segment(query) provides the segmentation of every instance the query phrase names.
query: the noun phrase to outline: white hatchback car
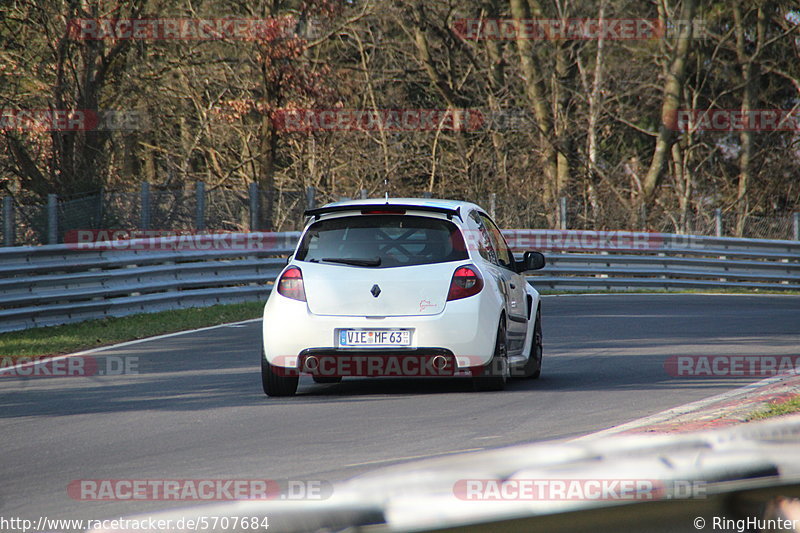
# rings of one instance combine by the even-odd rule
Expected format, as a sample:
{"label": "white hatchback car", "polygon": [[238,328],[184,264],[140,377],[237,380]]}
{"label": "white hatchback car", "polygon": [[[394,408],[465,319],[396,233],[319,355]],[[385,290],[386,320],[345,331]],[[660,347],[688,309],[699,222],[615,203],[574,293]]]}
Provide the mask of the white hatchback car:
{"label": "white hatchback car", "polygon": [[430,199],[375,199],[338,202],[307,211],[308,221],[293,255],[277,279],[263,313],[262,385],[267,396],[295,395],[300,373],[311,374],[317,383],[339,382],[343,376],[471,376],[478,390],[502,390],[509,376],[539,377],[542,357],[540,294],[524,279],[523,272],[544,267],[544,255],[526,251],[522,260],[517,262],[497,226],[483,209],[472,203]]}

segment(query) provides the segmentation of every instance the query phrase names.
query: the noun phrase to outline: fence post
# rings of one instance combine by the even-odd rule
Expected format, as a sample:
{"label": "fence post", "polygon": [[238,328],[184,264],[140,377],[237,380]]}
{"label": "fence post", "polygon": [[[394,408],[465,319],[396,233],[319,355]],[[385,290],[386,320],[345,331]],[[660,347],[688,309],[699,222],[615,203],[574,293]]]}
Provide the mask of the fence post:
{"label": "fence post", "polygon": [[723,233],[723,226],[721,209],[716,207],[715,212],[715,234],[717,237],[721,237]]}
{"label": "fence post", "polygon": [[14,246],[15,242],[15,217],[13,199],[11,196],[5,196],[3,200],[4,239],[4,245],[8,247]]}
{"label": "fence post", "polygon": [[312,185],[306,188],[306,209],[314,209],[316,206],[315,193],[315,189]]}
{"label": "fence post", "polygon": [[641,223],[640,227],[641,231],[647,231],[647,207],[644,203],[640,207],[640,215]]}
{"label": "fence post", "polygon": [[48,228],[48,244],[58,244],[58,224],[57,201],[58,198],[56,194],[48,194],[47,212]]}
{"label": "fence post", "polygon": [[793,212],[793,220],[794,240],[800,241],[800,212]]}
{"label": "fence post", "polygon": [[206,208],[205,201],[205,183],[201,181],[197,181],[195,187],[195,200],[196,204],[195,215],[195,228],[197,231],[201,231],[205,230],[205,212]]}
{"label": "fence post", "polygon": [[141,183],[140,202],[140,229],[145,230],[150,229],[151,221],[151,204],[150,185],[147,181]]}
{"label": "fence post", "polygon": [[257,183],[250,183],[249,188],[249,214],[250,216],[249,227],[251,231],[259,231],[259,226],[258,222],[259,218],[259,188]]}
{"label": "fence post", "polygon": [[489,199],[489,213],[492,219],[496,219],[496,193],[491,193]]}
{"label": "fence post", "polygon": [[105,187],[101,186],[98,194],[99,196],[98,202],[97,217],[97,224],[96,226],[98,229],[104,227],[104,222],[105,208],[104,204],[105,200]]}
{"label": "fence post", "polygon": [[559,208],[560,230],[567,230],[567,216],[566,209],[567,201],[566,197],[561,197],[560,200]]}
{"label": "fence post", "polygon": [[360,198],[363,199],[367,199],[368,197],[368,193],[367,189],[361,189],[360,192]]}

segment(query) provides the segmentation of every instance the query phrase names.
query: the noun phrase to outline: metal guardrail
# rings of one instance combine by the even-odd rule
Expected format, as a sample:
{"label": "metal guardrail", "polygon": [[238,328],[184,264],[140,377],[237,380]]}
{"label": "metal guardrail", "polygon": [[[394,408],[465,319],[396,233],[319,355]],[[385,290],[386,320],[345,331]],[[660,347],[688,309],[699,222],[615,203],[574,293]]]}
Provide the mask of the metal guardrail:
{"label": "metal guardrail", "polygon": [[65,244],[0,249],[0,332],[35,327],[77,322],[89,319],[244,301],[265,300],[271,290],[271,283],[286,263],[285,256],[293,251],[299,232],[277,234],[263,233],[236,233],[167,237],[121,241]]}
{"label": "metal guardrail", "polygon": [[[74,322],[95,318],[266,299],[275,278],[285,264],[285,256],[291,253],[300,233],[262,233],[258,232],[152,238],[138,240],[0,248],[0,332]],[[609,232],[538,230],[508,230],[504,233],[514,251],[533,249],[545,252],[549,264],[543,270],[530,274],[529,281],[539,289],[578,290],[745,288],[767,290],[800,290],[800,242],[691,236],[638,232]]]}
{"label": "metal guardrail", "polygon": [[503,232],[514,250],[532,249],[544,251],[547,258],[547,267],[541,271],[529,273],[528,279],[539,289],[567,290],[701,289],[742,288],[776,291],[800,290],[800,241],[766,240],[695,236],[641,232],[613,232],[536,230],[514,230]]}

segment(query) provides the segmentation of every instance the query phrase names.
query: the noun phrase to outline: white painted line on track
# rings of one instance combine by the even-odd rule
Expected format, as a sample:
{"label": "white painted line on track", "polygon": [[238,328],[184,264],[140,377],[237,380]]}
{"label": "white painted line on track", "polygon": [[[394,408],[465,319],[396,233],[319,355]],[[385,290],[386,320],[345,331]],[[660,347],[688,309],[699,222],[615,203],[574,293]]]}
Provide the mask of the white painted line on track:
{"label": "white painted line on track", "polygon": [[572,441],[583,441],[616,434],[640,427],[658,424],[671,419],[677,416],[701,409],[711,404],[744,395],[756,389],[770,385],[797,374],[789,373],[771,377],[713,396],[692,402],[609,428],[569,440]]}
{"label": "white painted line on track", "polygon": [[[152,341],[175,337],[187,334],[206,331],[226,327],[241,327],[249,323],[261,321],[262,317],[236,322],[228,323],[182,331],[133,340],[111,345],[94,348],[77,352],[55,356],[30,356],[29,359],[46,360],[47,362],[56,361],[72,357],[88,355],[147,342]],[[41,362],[27,362],[0,369],[0,374],[7,371],[16,370],[35,364],[41,364]]]}

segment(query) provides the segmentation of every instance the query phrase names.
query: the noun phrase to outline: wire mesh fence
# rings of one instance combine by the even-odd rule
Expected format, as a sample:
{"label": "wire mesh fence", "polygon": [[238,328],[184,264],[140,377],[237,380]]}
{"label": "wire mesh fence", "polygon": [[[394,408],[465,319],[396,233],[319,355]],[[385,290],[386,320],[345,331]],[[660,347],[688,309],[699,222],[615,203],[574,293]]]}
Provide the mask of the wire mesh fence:
{"label": "wire mesh fence", "polygon": [[[101,191],[35,200],[5,197],[0,204],[3,219],[0,225],[0,243],[6,246],[66,243],[77,230],[152,230],[157,232],[250,231],[301,231],[304,221],[303,210],[343,198],[312,188],[301,190],[279,188],[269,191],[253,186],[246,190],[220,187],[208,189],[199,183],[182,189],[168,189],[146,185],[136,191]],[[736,213],[710,208],[702,211],[631,213],[620,206],[593,207],[589,201],[562,200],[557,206],[545,206],[541,199],[520,194],[490,194],[485,198],[462,198],[479,204],[492,213],[500,227],[511,229],[543,229],[636,230],[701,235],[741,236],[746,238],[800,240],[800,213],[778,213],[770,216],[752,215],[740,221]]]}

